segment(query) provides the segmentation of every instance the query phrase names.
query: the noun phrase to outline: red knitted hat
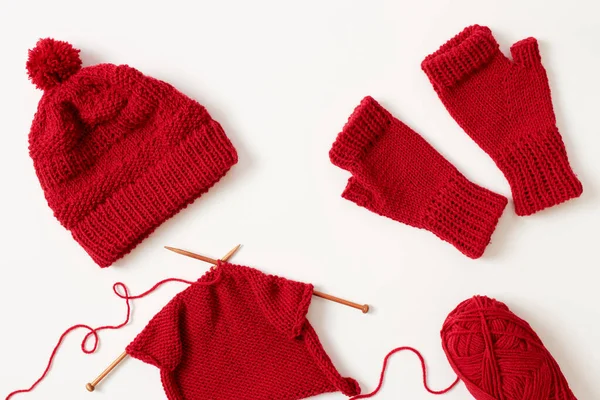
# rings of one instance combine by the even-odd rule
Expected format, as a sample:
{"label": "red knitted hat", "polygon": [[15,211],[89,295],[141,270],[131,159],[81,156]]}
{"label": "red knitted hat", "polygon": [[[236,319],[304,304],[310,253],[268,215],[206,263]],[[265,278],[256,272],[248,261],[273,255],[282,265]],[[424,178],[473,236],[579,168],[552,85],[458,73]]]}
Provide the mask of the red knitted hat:
{"label": "red knitted hat", "polygon": [[129,252],[163,222],[207,191],[238,161],[236,151],[218,123],[212,119],[204,107],[166,83],[149,77],[126,65],[103,64],[82,68],[78,50],[65,42],[42,38],[29,53],[27,68],[31,81],[44,92],[33,121],[29,138],[30,155],[46,198],[57,219],[70,231],[75,239],[101,267],[107,267]]}

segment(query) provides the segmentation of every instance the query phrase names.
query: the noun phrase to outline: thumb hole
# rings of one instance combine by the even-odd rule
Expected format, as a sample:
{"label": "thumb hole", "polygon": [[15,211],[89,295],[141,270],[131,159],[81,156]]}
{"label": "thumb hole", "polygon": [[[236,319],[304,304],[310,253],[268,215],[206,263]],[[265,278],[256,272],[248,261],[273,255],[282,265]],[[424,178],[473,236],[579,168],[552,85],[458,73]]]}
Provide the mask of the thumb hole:
{"label": "thumb hole", "polygon": [[536,66],[541,64],[541,57],[539,51],[538,43],[536,39],[532,37],[518,41],[511,46],[511,54],[515,63],[523,66],[528,67]]}

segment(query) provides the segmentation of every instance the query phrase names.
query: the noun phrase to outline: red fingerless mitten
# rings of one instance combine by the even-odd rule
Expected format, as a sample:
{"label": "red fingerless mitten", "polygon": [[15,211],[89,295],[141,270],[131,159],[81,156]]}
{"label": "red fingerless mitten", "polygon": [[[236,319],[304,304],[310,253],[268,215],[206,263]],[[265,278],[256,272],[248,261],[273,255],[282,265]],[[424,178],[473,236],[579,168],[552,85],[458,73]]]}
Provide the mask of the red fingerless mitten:
{"label": "red fingerless mitten", "polygon": [[353,173],[342,196],[376,213],[415,227],[429,230],[442,239],[449,242],[470,258],[479,258],[485,249],[507,202],[506,198],[470,182],[420,136],[400,121],[396,119],[371,97],[366,97],[356,109],[335,142],[329,154],[332,163]]}
{"label": "red fingerless mitten", "polygon": [[564,144],[556,126],[548,81],[540,56],[536,39],[530,38],[517,42],[511,48],[512,62],[501,52],[489,28],[475,25],[464,30],[423,61],[422,66],[443,103],[456,121],[477,144],[490,155],[507,178],[512,190],[516,214],[528,215],[582,195],[582,186],[570,167]]}

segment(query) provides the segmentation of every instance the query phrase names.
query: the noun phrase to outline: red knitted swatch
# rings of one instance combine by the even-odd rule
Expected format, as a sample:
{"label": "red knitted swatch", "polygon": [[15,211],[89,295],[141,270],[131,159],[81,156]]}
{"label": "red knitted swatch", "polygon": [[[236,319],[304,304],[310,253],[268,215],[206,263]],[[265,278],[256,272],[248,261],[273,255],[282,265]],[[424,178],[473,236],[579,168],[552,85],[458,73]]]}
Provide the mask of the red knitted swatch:
{"label": "red knitted swatch", "polygon": [[269,400],[293,400],[306,398],[323,393],[339,391],[350,397],[361,392],[356,380],[340,376],[322,346],[306,315],[312,298],[313,286],[266,274],[254,269],[221,262],[218,268],[207,273],[198,282],[179,294],[153,318],[147,326],[126,349],[128,354],[159,368],[164,389],[169,400],[197,399],[226,400],[238,399]]}
{"label": "red knitted swatch", "polygon": [[356,109],[334,143],[330,153],[332,163],[353,173],[342,196],[376,213],[415,227],[429,230],[442,239],[452,244],[467,256],[477,258],[482,255],[487,245],[507,202],[505,198],[469,181],[419,135],[388,112],[371,97],[366,97]]}
{"label": "red knitted swatch", "polygon": [[126,65],[103,64],[82,68],[77,50],[66,42],[44,39],[29,53],[28,70],[33,82],[44,91],[29,134],[30,154],[46,199],[55,216],[100,267],[107,267],[130,251],[162,223],[207,191],[237,162],[237,153],[218,122],[212,119],[204,107],[166,83],[149,77]]}
{"label": "red knitted swatch", "polygon": [[563,142],[557,128],[547,76],[542,63],[536,39],[530,38],[519,41],[511,47],[512,62],[501,52],[489,28],[475,25],[464,30],[423,61],[422,67],[451,115],[473,140],[490,155],[507,178],[512,190],[516,214],[528,215],[582,195],[582,185],[571,169]]}

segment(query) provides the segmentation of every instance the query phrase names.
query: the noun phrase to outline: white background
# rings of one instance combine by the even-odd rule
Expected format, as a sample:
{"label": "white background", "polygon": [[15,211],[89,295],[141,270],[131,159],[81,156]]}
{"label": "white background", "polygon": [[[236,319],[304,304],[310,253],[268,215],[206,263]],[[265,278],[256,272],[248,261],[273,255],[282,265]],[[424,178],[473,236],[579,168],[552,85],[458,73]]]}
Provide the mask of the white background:
{"label": "white background", "polygon": [[[209,267],[161,249],[170,244],[218,258],[239,242],[244,245],[233,261],[293,279],[311,282],[322,291],[374,305],[369,315],[319,299],[313,301],[309,316],[341,374],[357,378],[366,393],[376,386],[383,357],[393,346],[412,345],[423,351],[429,365],[431,386],[441,389],[455,378],[440,345],[439,331],[447,314],[461,301],[477,293],[497,297],[533,326],[561,366],[579,400],[600,399],[600,311],[598,246],[600,169],[599,100],[600,29],[598,1],[496,1],[374,1],[340,0],[291,2],[259,0],[249,1],[141,2],[34,1],[3,1],[0,10],[1,61],[0,66],[0,322],[0,395],[30,385],[42,371],[56,339],[67,326],[79,322],[96,326],[121,322],[124,312],[124,302],[112,295],[111,284],[121,279],[137,294],[165,276],[196,278]],[[373,214],[339,197],[350,174],[331,165],[327,153],[342,125],[363,96],[371,95],[422,135],[474,182],[510,197],[509,186],[490,158],[460,129],[445,110],[419,66],[423,58],[464,27],[474,23],[490,26],[505,53],[513,42],[528,36],[537,36],[551,83],[557,118],[573,167],[585,186],[583,197],[529,217],[517,217],[510,202],[483,258],[474,262],[432,235]],[[54,218],[45,201],[28,154],[28,131],[41,94],[28,80],[25,70],[27,52],[41,36],[67,40],[80,50],[84,66],[104,62],[129,65],[172,84],[201,103],[220,121],[239,152],[239,164],[209,193],[162,226],[128,256],[109,269],[100,270]],[[68,337],[48,377],[35,392],[16,399],[165,399],[156,368],[128,359],[91,395],[83,387],[111,362],[182,285],[173,284],[134,304],[134,321],[120,331],[103,332],[100,351],[89,357],[80,352],[81,331]],[[380,398],[431,399],[421,386],[421,371],[415,356],[407,354],[394,357]],[[446,399],[471,399],[462,383]],[[325,395],[321,399],[345,399],[340,393]]]}

